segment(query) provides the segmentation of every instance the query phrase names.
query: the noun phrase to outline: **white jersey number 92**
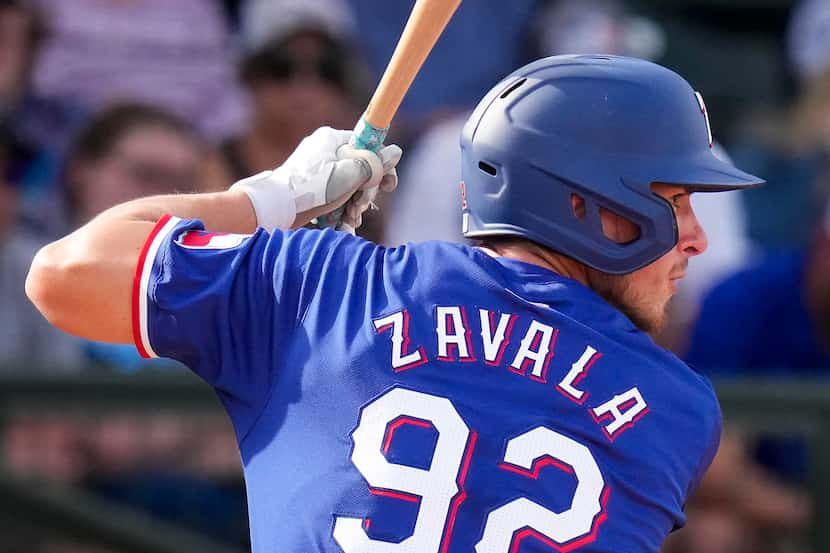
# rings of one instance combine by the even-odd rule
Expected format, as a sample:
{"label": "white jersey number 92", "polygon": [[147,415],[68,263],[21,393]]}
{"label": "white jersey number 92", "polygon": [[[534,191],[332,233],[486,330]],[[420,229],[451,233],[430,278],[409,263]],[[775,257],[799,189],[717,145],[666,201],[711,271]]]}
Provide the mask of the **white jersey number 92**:
{"label": "white jersey number 92", "polygon": [[[364,407],[357,427],[352,434],[354,445],[351,460],[371,487],[420,497],[420,506],[412,535],[397,543],[371,539],[364,530],[362,518],[336,516],[333,537],[345,553],[443,553],[447,551],[463,482],[469,462],[467,453],[471,432],[450,399],[396,387]],[[604,479],[592,454],[587,447],[547,427],[538,426],[507,441],[504,464],[531,472],[535,462],[548,457],[570,466],[575,474],[577,485],[570,508],[556,513],[524,497],[509,502],[488,513],[482,537],[475,547],[476,553],[510,553],[514,541],[530,534],[558,546],[591,535],[595,520],[603,509]],[[438,436],[429,470],[390,462],[382,452],[389,424],[403,416],[429,422],[437,432]]]}

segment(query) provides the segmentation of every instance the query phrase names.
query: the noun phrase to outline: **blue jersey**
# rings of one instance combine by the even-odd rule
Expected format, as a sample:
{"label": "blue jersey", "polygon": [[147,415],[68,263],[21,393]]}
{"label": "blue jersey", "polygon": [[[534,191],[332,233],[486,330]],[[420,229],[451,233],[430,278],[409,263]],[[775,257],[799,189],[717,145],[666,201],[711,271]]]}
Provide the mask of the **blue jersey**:
{"label": "blue jersey", "polygon": [[532,264],[489,256],[478,248],[435,242],[387,249],[343,233],[307,230],[243,235],[206,233],[199,222],[165,218],[157,225],[141,254],[135,283],[134,318],[137,346],[147,356],[168,356],[183,362],[215,388],[234,425],[244,466],[254,553],[406,553],[657,552],[668,532],[684,524],[683,505],[714,456],[720,435],[720,411],[709,382],[657,345],[619,312],[585,286]]}

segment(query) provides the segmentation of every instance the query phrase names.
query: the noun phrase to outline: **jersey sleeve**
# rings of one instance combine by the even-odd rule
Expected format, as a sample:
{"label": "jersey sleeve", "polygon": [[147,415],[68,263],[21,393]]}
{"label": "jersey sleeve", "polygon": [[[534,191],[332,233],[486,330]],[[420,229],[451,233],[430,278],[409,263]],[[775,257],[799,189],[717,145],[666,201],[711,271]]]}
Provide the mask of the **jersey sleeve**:
{"label": "jersey sleeve", "polygon": [[[206,232],[201,222],[164,216],[149,236],[138,260],[133,295],[133,330],[137,348],[144,357],[168,357],[182,362],[216,389],[241,440],[253,424],[267,402],[299,323],[322,280],[326,264],[344,233],[276,232],[270,234],[261,229],[250,235]],[[364,241],[350,236],[352,245]],[[341,256],[350,257],[349,251]]]}

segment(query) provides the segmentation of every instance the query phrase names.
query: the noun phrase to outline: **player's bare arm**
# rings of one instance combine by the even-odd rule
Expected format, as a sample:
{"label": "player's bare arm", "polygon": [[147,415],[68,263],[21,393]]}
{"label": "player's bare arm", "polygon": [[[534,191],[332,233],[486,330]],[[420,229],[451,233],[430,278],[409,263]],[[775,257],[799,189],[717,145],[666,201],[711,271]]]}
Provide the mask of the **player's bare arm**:
{"label": "player's bare arm", "polygon": [[[140,251],[159,219],[166,214],[201,220],[210,230],[247,235],[260,226],[269,230],[301,227],[316,217],[345,205],[344,221],[352,227],[358,227],[374,188],[392,190],[396,184],[395,166],[400,158],[400,148],[389,146],[376,155],[367,151],[356,151],[347,146],[350,131],[320,129],[305,140],[282,167],[239,181],[226,192],[157,196],[138,199],[114,207],[102,213],[71,234],[42,248],[33,261],[26,283],[27,295],[50,322],[64,331],[91,340],[119,343],[132,343],[131,302],[132,286]],[[368,191],[355,198],[354,194],[358,189]]]}
{"label": "player's bare arm", "polygon": [[130,297],[136,262],[143,244],[158,219],[165,213],[176,213],[183,217],[201,218],[209,227],[231,232],[249,233],[257,226],[252,205],[243,191],[230,191],[220,193],[152,197],[135,200],[109,209],[69,235],[41,249],[34,259],[26,284],[26,293],[47,319],[62,330],[92,340],[122,343],[131,342],[131,310]]}

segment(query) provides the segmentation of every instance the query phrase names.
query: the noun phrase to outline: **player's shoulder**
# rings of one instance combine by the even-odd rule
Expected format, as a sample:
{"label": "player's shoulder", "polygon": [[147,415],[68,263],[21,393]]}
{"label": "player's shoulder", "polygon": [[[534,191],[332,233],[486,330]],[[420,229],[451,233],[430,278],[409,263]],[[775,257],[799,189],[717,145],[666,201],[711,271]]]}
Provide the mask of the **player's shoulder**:
{"label": "player's shoulder", "polygon": [[662,355],[666,360],[666,366],[671,368],[672,371],[682,375],[690,390],[695,393],[694,400],[698,402],[705,412],[716,412],[720,418],[720,409],[716,391],[710,379],[701,371],[694,366],[685,362],[673,353],[662,349]]}
{"label": "player's shoulder", "polygon": [[717,400],[713,386],[709,378],[693,366],[683,360],[671,351],[659,345],[645,332],[639,331],[632,338],[630,345],[630,350],[641,359],[661,368],[663,373],[676,378],[686,387],[690,393],[694,393],[696,400],[705,401],[716,404]]}
{"label": "player's shoulder", "polygon": [[295,245],[305,247],[352,249],[359,248],[375,251],[391,258],[401,258],[411,256],[416,256],[424,258],[435,257],[473,257],[473,248],[464,244],[440,241],[409,242],[396,246],[386,246],[379,244],[360,236],[334,230],[330,228],[319,229],[315,228],[301,228],[296,230],[274,231],[269,239],[281,246]]}
{"label": "player's shoulder", "polygon": [[477,248],[464,244],[444,241],[423,241],[421,242],[410,242],[394,247],[388,247],[383,250],[385,266],[391,267],[396,265],[417,271],[418,276],[431,286],[466,286],[471,279],[480,284],[491,281],[496,275],[487,267],[482,264]]}
{"label": "player's shoulder", "polygon": [[[670,432],[678,439],[685,439],[689,434],[683,435],[686,430],[697,436],[705,436],[705,443],[719,436],[721,423],[721,413],[718,399],[711,381],[700,371],[654,341],[650,335],[633,326],[627,329],[618,327],[616,332],[595,331],[595,340],[624,364],[628,378],[638,382],[655,402],[655,411],[674,414],[668,420],[675,429]],[[681,428],[684,432],[675,432]]]}
{"label": "player's shoulder", "polygon": [[307,266],[317,264],[325,264],[332,272],[343,266],[354,266],[367,263],[368,259],[383,256],[385,248],[362,237],[331,229],[302,228],[294,230],[276,230],[261,237],[264,242],[263,254],[266,258],[274,258],[290,265]]}
{"label": "player's shoulder", "polygon": [[434,257],[441,257],[455,259],[459,259],[466,258],[473,259],[477,248],[461,243],[438,240],[427,240],[429,241],[409,242],[393,247],[387,247],[386,249],[390,254],[405,255],[414,255],[425,258]]}
{"label": "player's shoulder", "polygon": [[270,233],[268,239],[280,246],[314,247],[325,248],[339,247],[343,248],[367,246],[372,247],[380,247],[360,236],[344,232],[340,232],[330,228],[300,228],[293,230],[275,230]]}
{"label": "player's shoulder", "polygon": [[668,398],[672,396],[691,408],[694,416],[689,418],[694,422],[696,432],[703,430],[707,439],[717,439],[720,434],[722,416],[719,401],[714,386],[708,377],[692,365],[687,363],[672,352],[658,345],[647,334],[643,333],[638,339],[644,344],[637,351],[657,367],[661,376],[661,385],[665,388],[672,388],[673,394],[667,394]]}

